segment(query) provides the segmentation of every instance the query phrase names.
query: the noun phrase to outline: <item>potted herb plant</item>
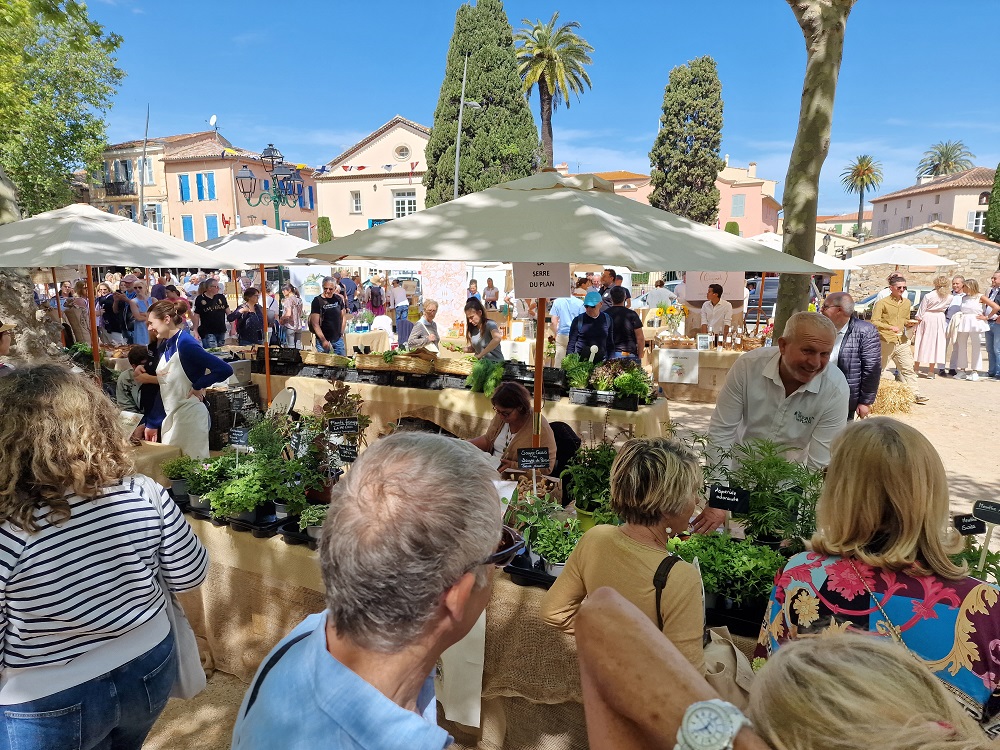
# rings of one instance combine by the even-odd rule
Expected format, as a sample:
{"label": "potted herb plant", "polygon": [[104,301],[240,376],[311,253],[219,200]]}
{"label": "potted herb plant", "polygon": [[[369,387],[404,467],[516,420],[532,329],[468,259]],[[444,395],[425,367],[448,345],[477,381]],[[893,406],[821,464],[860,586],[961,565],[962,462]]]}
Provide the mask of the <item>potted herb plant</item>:
{"label": "potted herb plant", "polygon": [[532,550],[542,558],[546,573],[553,576],[558,576],[564,568],[565,564],[583,533],[576,518],[570,518],[562,521],[552,516],[539,519],[539,525],[534,528],[534,540]]}
{"label": "potted herb plant", "polygon": [[218,457],[200,462],[190,471],[187,481],[189,504],[192,509],[205,510],[210,509],[210,501],[204,496],[220,487],[228,478],[225,474]]}
{"label": "potted herb plant", "polygon": [[312,539],[319,539],[322,527],[329,509],[329,505],[310,505],[302,511],[299,518],[299,529],[306,532]]}
{"label": "potted herb plant", "polygon": [[522,533],[527,545],[529,557],[533,565],[538,562],[539,556],[532,548],[532,544],[538,529],[542,526],[544,522],[560,509],[560,505],[547,495],[538,496],[529,492],[522,492],[515,490],[512,494],[505,513],[504,522]]}
{"label": "potted herb plant", "polygon": [[610,511],[610,473],[617,451],[612,444],[603,442],[593,446],[582,446],[570,460],[560,477],[563,483],[563,495],[574,502],[581,529],[587,530],[595,525],[594,514],[603,509]]}
{"label": "potted herb plant", "polygon": [[650,376],[640,367],[633,367],[616,376],[612,382],[612,386],[615,393],[615,400],[611,407],[625,410],[636,411],[640,404],[650,404],[653,394],[653,386]]}
{"label": "potted herb plant", "polygon": [[593,363],[582,359],[576,354],[567,354],[563,360],[561,366],[566,375],[566,382],[569,388],[569,395],[571,402],[584,405],[589,405],[596,403],[593,390],[589,388],[590,375],[594,367]]}
{"label": "potted herb plant", "polygon": [[182,499],[188,496],[187,480],[191,474],[199,465],[197,460],[185,455],[181,455],[163,462],[161,466],[161,471],[167,479],[171,480],[171,493],[175,499]]}

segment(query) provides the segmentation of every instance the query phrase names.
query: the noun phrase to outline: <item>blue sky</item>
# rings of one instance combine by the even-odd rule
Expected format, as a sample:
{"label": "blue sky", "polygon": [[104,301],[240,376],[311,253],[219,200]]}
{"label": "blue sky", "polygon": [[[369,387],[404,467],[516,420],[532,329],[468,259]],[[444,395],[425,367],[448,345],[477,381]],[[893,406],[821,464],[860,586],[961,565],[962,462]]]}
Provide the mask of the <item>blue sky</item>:
{"label": "blue sky", "polygon": [[[91,0],[91,16],[125,38],[118,60],[127,73],[108,122],[111,142],[141,137],[147,102],[151,108],[151,136],[206,130],[209,115],[217,114],[221,133],[238,146],[258,150],[273,141],[291,161],[321,165],[397,114],[431,126],[458,2],[382,0],[364,3],[330,1],[267,3],[256,0],[173,0]],[[785,0],[627,0],[617,3],[577,0],[561,4],[507,0],[507,14],[516,30],[523,18],[547,20],[558,9],[562,20],[580,21],[580,33],[594,46],[591,90],[554,115],[555,161],[567,161],[572,171],[634,170],[645,174],[670,68],[706,53],[718,61],[725,105],[722,153],[737,167],[756,160],[759,176],[778,180],[781,192],[797,124],[805,57],[803,37]],[[1000,101],[995,95],[991,55],[1000,21],[1000,1],[964,0],[943,5],[937,0],[859,0],[849,20],[833,124],[831,148],[821,176],[819,213],[857,211],[857,199],[842,192],[839,173],[857,154],[870,153],[884,164],[883,193],[913,184],[917,161],[933,142],[960,138],[976,156],[976,165],[995,167],[1000,159]],[[537,120],[537,95],[531,102]]]}

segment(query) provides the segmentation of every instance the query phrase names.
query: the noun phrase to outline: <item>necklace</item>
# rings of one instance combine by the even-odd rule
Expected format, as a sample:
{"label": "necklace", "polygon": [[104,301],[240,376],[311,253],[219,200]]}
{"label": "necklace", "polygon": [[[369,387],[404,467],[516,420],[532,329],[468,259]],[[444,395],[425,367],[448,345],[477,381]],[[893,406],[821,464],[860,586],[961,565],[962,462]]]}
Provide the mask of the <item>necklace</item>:
{"label": "necklace", "polygon": [[635,532],[641,530],[647,538],[651,540],[653,547],[666,549],[672,532],[670,527],[665,527],[665,538],[661,540],[658,536],[656,531],[653,527],[628,524],[624,529],[624,533],[639,542],[648,544],[648,542],[637,536]]}

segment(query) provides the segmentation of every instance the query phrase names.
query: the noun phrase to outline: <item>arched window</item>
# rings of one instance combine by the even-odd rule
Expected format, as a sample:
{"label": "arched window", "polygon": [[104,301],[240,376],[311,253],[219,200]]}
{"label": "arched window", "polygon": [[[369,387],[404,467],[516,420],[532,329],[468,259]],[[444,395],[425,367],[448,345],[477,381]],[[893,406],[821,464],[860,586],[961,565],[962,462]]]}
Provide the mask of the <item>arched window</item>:
{"label": "arched window", "polygon": [[983,191],[979,196],[978,204],[982,206],[989,205],[990,199],[990,191]]}

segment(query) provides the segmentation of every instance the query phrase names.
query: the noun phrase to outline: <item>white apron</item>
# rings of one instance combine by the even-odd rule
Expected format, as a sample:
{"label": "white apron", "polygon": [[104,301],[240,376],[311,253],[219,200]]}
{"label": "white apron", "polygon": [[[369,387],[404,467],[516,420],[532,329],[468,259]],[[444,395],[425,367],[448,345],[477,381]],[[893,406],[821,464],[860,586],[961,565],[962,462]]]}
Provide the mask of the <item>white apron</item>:
{"label": "white apron", "polygon": [[194,458],[209,458],[209,434],[211,421],[207,407],[197,398],[189,395],[192,389],[192,383],[187,376],[180,361],[180,355],[178,351],[168,362],[164,353],[156,369],[160,387],[160,393],[166,415],[161,427],[161,442],[178,447],[187,455]]}

